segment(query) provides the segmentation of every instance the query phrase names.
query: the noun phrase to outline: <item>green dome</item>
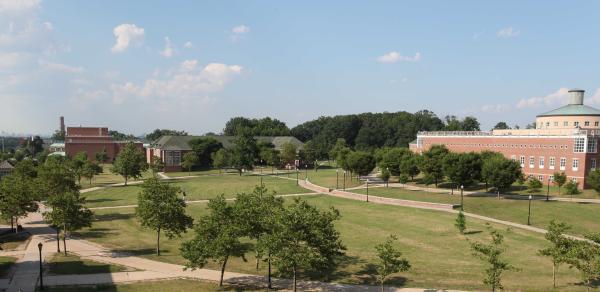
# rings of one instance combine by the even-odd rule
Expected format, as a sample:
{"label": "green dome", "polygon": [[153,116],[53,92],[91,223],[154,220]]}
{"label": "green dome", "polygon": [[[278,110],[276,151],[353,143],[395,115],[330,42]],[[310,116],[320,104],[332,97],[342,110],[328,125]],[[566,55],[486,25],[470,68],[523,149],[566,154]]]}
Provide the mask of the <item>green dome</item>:
{"label": "green dome", "polygon": [[600,110],[596,109],[592,107],[581,104],[570,104],[564,106],[539,115],[537,117],[563,116],[600,116]]}

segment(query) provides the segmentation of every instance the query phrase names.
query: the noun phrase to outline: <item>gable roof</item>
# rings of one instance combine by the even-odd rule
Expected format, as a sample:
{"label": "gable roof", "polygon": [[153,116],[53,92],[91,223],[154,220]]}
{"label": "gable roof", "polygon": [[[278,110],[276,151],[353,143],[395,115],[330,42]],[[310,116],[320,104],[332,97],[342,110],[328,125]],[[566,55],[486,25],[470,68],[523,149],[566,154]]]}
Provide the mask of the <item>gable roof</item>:
{"label": "gable roof", "polygon": [[[210,135],[212,136],[163,136],[151,144],[151,147],[163,150],[172,151],[188,151],[192,150],[188,143],[192,140],[199,138],[213,138],[222,144],[224,148],[231,148],[236,137],[234,136]],[[255,136],[257,143],[262,142],[268,142],[273,144],[276,149],[280,150],[284,144],[289,143],[295,146],[299,149],[303,148],[304,143],[292,136]]]}
{"label": "gable roof", "polygon": [[580,104],[570,104],[563,106],[545,113],[539,115],[536,117],[559,116],[600,116],[600,110],[586,105]]}
{"label": "gable roof", "polygon": [[6,169],[10,170],[14,168],[9,162],[5,160],[6,161],[1,161],[0,164],[0,169]]}

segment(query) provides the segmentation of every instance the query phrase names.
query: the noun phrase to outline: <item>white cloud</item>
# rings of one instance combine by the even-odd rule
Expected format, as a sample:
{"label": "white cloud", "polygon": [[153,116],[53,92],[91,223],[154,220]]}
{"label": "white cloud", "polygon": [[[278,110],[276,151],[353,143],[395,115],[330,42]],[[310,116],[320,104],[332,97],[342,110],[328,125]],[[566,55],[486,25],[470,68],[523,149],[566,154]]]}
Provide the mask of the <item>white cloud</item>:
{"label": "white cloud", "polygon": [[5,70],[13,70],[24,62],[29,58],[28,54],[21,52],[9,52],[5,53],[0,51],[0,72],[3,72]]}
{"label": "white cloud", "polygon": [[187,41],[184,45],[184,48],[189,49],[193,47],[193,45],[191,41]]}
{"label": "white cloud", "polygon": [[165,46],[164,50],[159,53],[163,56],[163,57],[168,58],[172,57],[174,53],[174,49],[169,37],[165,37]]}
{"label": "white cloud", "polygon": [[180,64],[180,68],[183,72],[187,72],[192,71],[196,68],[198,61],[196,60],[186,60]]}
{"label": "white cloud", "polygon": [[116,53],[125,51],[128,47],[140,45],[143,41],[145,32],[143,28],[138,27],[134,24],[120,24],[113,29],[113,33],[116,39],[116,43],[111,49],[112,53]]}
{"label": "white cloud", "polygon": [[40,7],[40,0],[0,0],[0,13],[20,13],[36,9]]}
{"label": "white cloud", "polygon": [[85,70],[81,67],[75,67],[64,64],[51,62],[42,60],[38,60],[38,63],[41,67],[49,70],[75,74],[76,73],[80,73],[84,71]]}
{"label": "white cloud", "polygon": [[507,27],[502,29],[497,32],[497,37],[502,38],[510,38],[518,36],[520,33],[520,31],[515,29],[512,27]]}
{"label": "white cloud", "polygon": [[517,103],[516,107],[520,109],[525,108],[533,108],[538,107],[542,105],[551,106],[549,105],[565,104],[568,100],[568,88],[563,87],[552,93],[545,96],[538,97],[524,98]]}
{"label": "white cloud", "polygon": [[595,93],[591,97],[587,98],[587,103],[590,104],[600,104],[600,88],[598,88]]}
{"label": "white cloud", "polygon": [[377,58],[378,62],[385,63],[394,63],[400,61],[412,62],[416,62],[420,61],[421,57],[421,56],[420,52],[415,53],[415,55],[411,57],[412,56],[404,56],[399,53],[396,51],[392,51]]}
{"label": "white cloud", "polygon": [[245,25],[239,25],[232,28],[231,32],[235,34],[245,34],[249,32],[250,32],[250,27],[249,27]]}

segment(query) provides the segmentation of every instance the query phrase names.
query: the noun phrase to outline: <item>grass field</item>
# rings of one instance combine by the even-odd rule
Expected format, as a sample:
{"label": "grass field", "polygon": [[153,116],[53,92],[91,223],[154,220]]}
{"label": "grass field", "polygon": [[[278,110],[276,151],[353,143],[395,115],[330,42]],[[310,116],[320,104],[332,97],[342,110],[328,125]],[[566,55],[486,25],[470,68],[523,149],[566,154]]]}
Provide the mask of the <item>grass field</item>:
{"label": "grass field", "polygon": [[[455,216],[447,213],[434,211],[373,204],[325,196],[305,197],[309,202],[323,208],[333,206],[339,209],[342,218],[336,225],[347,248],[347,256],[342,259],[339,267],[335,272],[318,275],[317,279],[346,283],[365,284],[374,284],[375,280],[371,274],[375,256],[374,246],[383,241],[390,234],[398,235],[400,248],[413,267],[409,272],[401,273],[390,280],[391,284],[399,286],[447,289],[478,290],[486,289],[480,282],[483,276],[484,264],[472,256],[467,240],[483,241],[489,239],[484,222],[467,218],[469,235],[465,236],[459,234],[453,225]],[[134,208],[122,208],[123,209],[98,210],[93,228],[80,231],[77,235],[117,250],[132,252],[142,256],[163,261],[182,264],[184,260],[179,256],[178,249],[182,241],[191,237],[191,231],[180,239],[164,240],[160,243],[164,254],[160,257],[154,256],[155,240],[154,232],[142,229],[133,216]],[[507,249],[506,258],[522,271],[506,273],[503,282],[506,290],[546,291],[551,290],[552,269],[550,260],[536,255],[538,250],[547,245],[542,235],[518,229],[505,232]],[[583,288],[573,285],[579,281],[575,271],[562,267],[557,274],[559,290],[581,291]],[[249,263],[237,258],[229,260],[228,271],[265,274],[264,264],[257,272],[254,267],[252,252],[248,256]],[[205,204],[188,206],[188,211],[195,219],[206,213]],[[499,229],[506,230],[505,226],[495,225]],[[211,263],[208,267],[213,269],[218,267]]]}
{"label": "grass field", "polygon": [[[204,291],[242,291],[239,287],[226,285],[220,289],[216,283],[199,281],[179,279],[180,280],[151,281],[113,285],[101,285],[53,287],[48,288],[44,291],[59,292],[89,292],[93,291],[114,292],[166,292],[164,291],[175,292]],[[243,291],[267,291],[265,290],[253,290],[243,289]]]}
{"label": "grass field", "polygon": [[[237,176],[233,175],[207,176],[197,178],[177,180],[170,182],[180,187],[185,191],[187,200],[199,200],[212,198],[220,194],[224,194],[228,198],[233,198],[238,192],[251,192],[255,186],[260,185],[261,177],[250,175]],[[87,200],[87,207],[116,206],[137,204],[137,197],[141,189],[139,185],[127,186],[112,187],[84,194]],[[270,190],[280,194],[307,193],[309,191],[296,185],[295,181],[263,176],[263,184]]]}
{"label": "grass field", "polygon": [[50,257],[46,260],[48,274],[53,275],[89,274],[102,273],[110,273],[127,271],[131,271],[125,267],[121,266],[102,263],[84,259],[72,254],[66,255],[57,253]]}
{"label": "grass field", "polygon": [[[304,179],[307,173],[309,181],[318,185],[329,188],[334,189],[336,188],[336,184],[339,189],[342,189],[344,185],[344,176],[343,171],[341,168],[336,176],[336,169],[332,168],[322,168],[315,172],[314,169],[309,169],[306,173],[303,169],[299,174],[300,179]],[[345,187],[349,188],[361,185],[362,183],[357,180],[356,177],[352,178],[350,176],[347,172]],[[289,176],[294,178],[296,177],[292,174]]]}
{"label": "grass field", "polygon": [[[102,164],[103,171],[101,174],[97,175],[92,178],[91,185],[88,179],[82,178],[81,185],[82,189],[93,187],[104,186],[119,183],[123,183],[124,181],[123,177],[119,175],[112,173],[111,170],[112,164]],[[151,172],[148,170],[143,174],[142,179],[151,177]],[[134,181],[133,179],[128,181]]]}
{"label": "grass field", "polygon": [[0,256],[0,278],[4,278],[7,277],[12,266],[15,263],[16,259],[14,257]]}
{"label": "grass field", "polygon": [[31,234],[27,232],[20,232],[18,233],[11,233],[4,235],[0,237],[0,247],[4,250],[6,251],[15,250],[20,246],[29,240],[31,236]]}
{"label": "grass field", "polygon": [[[600,204],[588,204],[565,202],[556,202],[552,201],[548,202],[541,200],[533,200],[531,208],[531,225],[546,229],[552,219],[556,219],[572,225],[571,234],[578,235],[583,235],[590,232],[600,232]],[[498,199],[494,196],[488,197],[476,197],[464,196],[464,210],[468,212],[508,221],[524,224],[527,224],[528,208],[528,200],[524,199],[520,200],[514,199]],[[378,187],[369,189],[369,194],[378,196],[428,202],[451,204],[460,204],[460,192],[455,192],[455,195],[432,193],[408,190],[401,188],[392,188]],[[365,189],[352,191],[363,194],[367,193]]]}

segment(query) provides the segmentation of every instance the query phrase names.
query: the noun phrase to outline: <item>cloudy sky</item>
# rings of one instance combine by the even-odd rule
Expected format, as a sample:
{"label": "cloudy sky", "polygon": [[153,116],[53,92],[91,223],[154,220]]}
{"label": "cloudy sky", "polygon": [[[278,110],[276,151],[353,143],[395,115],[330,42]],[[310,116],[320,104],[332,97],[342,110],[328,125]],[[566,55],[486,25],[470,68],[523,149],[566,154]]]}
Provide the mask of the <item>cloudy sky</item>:
{"label": "cloudy sky", "polygon": [[58,116],[64,115],[68,125],[106,126],[124,132],[139,134],[158,128],[182,129],[192,133],[219,132],[231,116],[257,117],[270,116],[284,121],[290,126],[319,116],[351,113],[431,109],[439,115],[475,115],[487,129],[500,119],[512,125],[529,123],[537,113],[565,104],[567,87],[586,89],[586,103],[600,105],[600,23],[597,19],[600,1],[499,1],[493,4],[487,1],[124,1],[0,0],[0,132],[48,134],[58,127]]}

